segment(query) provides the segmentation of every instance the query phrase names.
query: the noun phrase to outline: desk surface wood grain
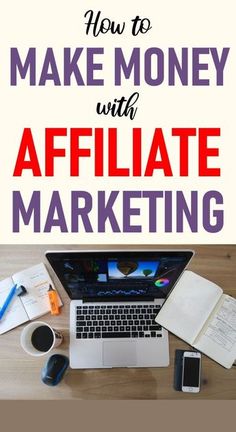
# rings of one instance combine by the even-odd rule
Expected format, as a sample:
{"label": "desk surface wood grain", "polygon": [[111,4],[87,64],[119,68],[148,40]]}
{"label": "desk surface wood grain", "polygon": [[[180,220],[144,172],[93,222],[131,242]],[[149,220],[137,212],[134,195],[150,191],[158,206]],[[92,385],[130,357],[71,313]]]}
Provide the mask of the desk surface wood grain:
{"label": "desk surface wood grain", "polygon": [[[41,383],[40,372],[48,356],[37,359],[25,354],[20,346],[20,335],[24,325],[0,336],[0,399],[99,399],[231,399],[236,399],[236,367],[227,370],[203,355],[201,393],[193,395],[175,391],[173,387],[174,365],[174,355],[176,349],[189,349],[188,345],[173,335],[169,334],[170,346],[170,366],[166,368],[120,368],[96,370],[73,370],[69,369],[63,380],[58,386],[52,388]],[[188,245],[187,249],[194,249],[196,253],[188,268],[220,285],[226,293],[236,297],[236,246],[232,245]],[[44,252],[48,250],[79,249],[77,246],[27,245],[2,245],[0,249],[0,280],[14,273],[44,260]],[[68,355],[69,335],[69,298],[62,288],[57,284],[59,291],[64,303],[61,314],[57,317],[53,317],[49,314],[45,315],[42,320],[61,330],[64,336],[64,342],[57,351]],[[168,246],[145,246],[151,249],[168,249]],[[128,249],[137,249],[137,246],[121,246]],[[93,249],[91,245],[82,249]],[[99,249],[110,249],[105,245]],[[174,246],[176,250],[184,246]]]}

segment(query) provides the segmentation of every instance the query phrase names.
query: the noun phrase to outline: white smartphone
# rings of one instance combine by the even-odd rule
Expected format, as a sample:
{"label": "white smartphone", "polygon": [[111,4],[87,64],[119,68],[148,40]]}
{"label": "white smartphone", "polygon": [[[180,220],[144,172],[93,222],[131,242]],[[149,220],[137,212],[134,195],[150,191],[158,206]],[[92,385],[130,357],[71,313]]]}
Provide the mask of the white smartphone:
{"label": "white smartphone", "polygon": [[201,354],[198,352],[192,352],[186,351],[183,355],[183,360],[182,383],[182,391],[185,392],[191,392],[196,393],[200,391],[200,384],[201,362]]}

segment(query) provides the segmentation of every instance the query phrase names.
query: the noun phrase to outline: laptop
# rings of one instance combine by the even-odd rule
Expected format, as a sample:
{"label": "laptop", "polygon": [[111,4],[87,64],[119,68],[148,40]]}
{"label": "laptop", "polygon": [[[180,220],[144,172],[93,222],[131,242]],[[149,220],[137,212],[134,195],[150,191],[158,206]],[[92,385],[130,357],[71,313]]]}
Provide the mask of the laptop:
{"label": "laptop", "polygon": [[193,251],[187,250],[134,250],[84,251],[46,251],[46,257],[59,280],[71,299],[70,308],[70,368],[83,368],[140,367],[165,367],[169,365],[169,353],[168,332],[155,322],[155,318],[167,297],[189,262],[193,255]]}

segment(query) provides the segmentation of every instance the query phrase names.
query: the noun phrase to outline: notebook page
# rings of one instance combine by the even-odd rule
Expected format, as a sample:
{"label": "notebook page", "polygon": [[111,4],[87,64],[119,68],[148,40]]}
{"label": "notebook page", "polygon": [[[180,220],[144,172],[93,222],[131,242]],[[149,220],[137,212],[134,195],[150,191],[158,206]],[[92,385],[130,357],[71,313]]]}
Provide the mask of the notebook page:
{"label": "notebook page", "polygon": [[164,304],[155,320],[169,331],[170,331],[190,344],[193,344],[197,336],[223,293],[222,289],[212,282],[190,271],[185,271],[183,275],[178,282]]}
{"label": "notebook page", "polygon": [[223,295],[218,306],[212,315],[211,318],[204,327],[199,337],[194,346],[227,368],[231,367],[236,357],[236,299],[233,298],[227,295]]}
{"label": "notebook page", "polygon": [[[47,313],[50,311],[50,305],[47,292],[49,288],[50,283],[53,287],[53,283],[50,277],[44,264],[41,263],[39,264],[27,269],[13,275],[13,281],[19,285],[22,285],[26,288],[27,292],[21,299],[30,320],[34,319]],[[59,299],[59,306],[63,305],[59,297]]]}
{"label": "notebook page", "polygon": [[[28,317],[19,297],[15,295],[0,322],[0,335],[22,324],[23,323],[28,321]],[[10,291],[14,284],[13,280],[10,277],[0,282],[0,306],[1,308]]]}

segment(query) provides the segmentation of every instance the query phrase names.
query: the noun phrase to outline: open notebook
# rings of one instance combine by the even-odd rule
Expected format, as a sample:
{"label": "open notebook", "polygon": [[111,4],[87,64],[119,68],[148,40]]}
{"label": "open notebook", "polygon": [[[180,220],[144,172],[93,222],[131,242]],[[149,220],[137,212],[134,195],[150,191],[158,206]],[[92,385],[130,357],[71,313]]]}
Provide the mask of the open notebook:
{"label": "open notebook", "polygon": [[158,323],[194,347],[225,367],[230,368],[236,358],[236,299],[224,294],[222,289],[212,282],[190,271],[185,271],[164,304],[156,319]]}
{"label": "open notebook", "polygon": [[[10,277],[5,279],[0,282],[0,308],[14,284],[22,285],[26,288],[27,293],[21,297],[15,296],[6,312],[0,322],[0,335],[18,326],[23,323],[41,316],[49,312],[50,310],[50,305],[47,292],[50,284],[53,286],[52,282],[44,264],[42,263],[17,273]],[[58,298],[60,307],[62,305],[61,298]]]}

